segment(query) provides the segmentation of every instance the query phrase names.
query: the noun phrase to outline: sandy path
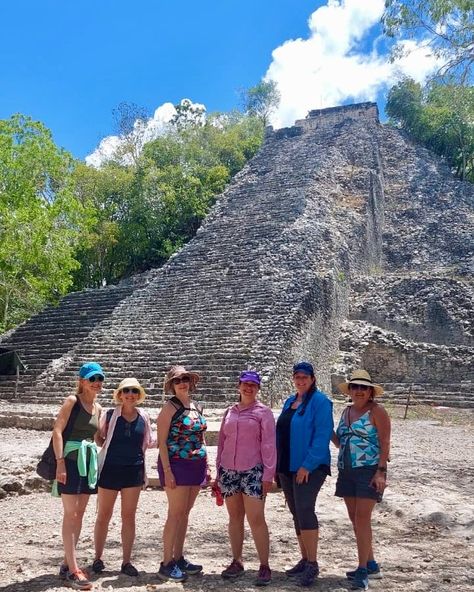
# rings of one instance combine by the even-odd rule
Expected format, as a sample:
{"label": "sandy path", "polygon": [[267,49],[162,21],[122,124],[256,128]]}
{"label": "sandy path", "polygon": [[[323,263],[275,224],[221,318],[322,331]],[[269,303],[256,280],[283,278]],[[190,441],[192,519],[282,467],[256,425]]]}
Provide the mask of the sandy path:
{"label": "sandy path", "polygon": [[[458,413],[453,426],[442,416],[440,420],[394,420],[389,485],[383,502],[377,508],[374,521],[376,555],[383,566],[384,579],[370,583],[371,590],[448,591],[467,592],[474,589],[474,492],[472,415],[460,421]],[[162,583],[156,577],[161,551],[161,532],[166,510],[164,491],[150,490],[142,494],[139,508],[134,562],[141,572],[137,580],[117,574],[120,564],[120,512],[114,514],[104,559],[108,570],[94,581],[96,590],[129,590],[142,591],[179,589],[200,590],[224,589],[251,590],[258,565],[252,542],[248,535],[244,553],[248,573],[237,582],[224,582],[219,574],[229,561],[229,549],[226,531],[226,510],[217,507],[207,491],[200,495],[192,514],[187,546],[189,558],[204,563],[205,575],[190,578],[185,585]],[[61,503],[44,492],[10,497],[1,500],[0,559],[1,592],[63,590],[56,575],[61,558],[60,523]],[[318,500],[318,514],[321,524],[321,538],[319,558],[321,573],[316,590],[340,592],[350,589],[343,573],[356,564],[355,544],[342,501],[333,496],[335,481],[334,475],[325,484]],[[297,547],[290,517],[280,492],[269,495],[266,514],[271,534],[273,579],[272,588],[280,590],[298,590],[285,576],[283,570],[297,559]],[[20,478],[34,466],[32,456],[42,450],[49,436],[45,433],[3,428],[0,432],[0,477],[15,474]],[[92,535],[95,505],[92,500],[87,511],[78,554],[85,566],[93,560]]]}

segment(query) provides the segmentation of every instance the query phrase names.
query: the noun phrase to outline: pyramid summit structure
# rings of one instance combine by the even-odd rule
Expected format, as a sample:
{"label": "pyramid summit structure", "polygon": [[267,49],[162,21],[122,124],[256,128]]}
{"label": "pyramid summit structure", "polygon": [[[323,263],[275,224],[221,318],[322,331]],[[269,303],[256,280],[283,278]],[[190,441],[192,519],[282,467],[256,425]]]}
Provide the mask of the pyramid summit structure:
{"label": "pyramid summit structure", "polygon": [[161,401],[164,372],[173,364],[181,363],[202,374],[198,396],[208,406],[221,406],[234,399],[240,370],[254,368],[263,375],[262,397],[275,405],[289,393],[292,363],[305,358],[314,364],[320,386],[328,392],[355,367],[364,366],[377,382],[384,383],[393,398],[413,388],[421,400],[473,407],[474,345],[473,251],[474,187],[453,177],[445,162],[412,142],[399,130],[380,124],[376,104],[364,103],[315,111],[289,129],[268,130],[261,150],[227,186],[194,238],[161,268],[136,276],[116,286],[70,294],[0,340],[0,347],[17,351],[28,368],[16,385],[12,376],[0,376],[0,398],[27,401],[60,400],[74,388],[77,369],[86,360],[98,360],[107,372],[106,397],[124,376],[136,376],[149,391],[148,402]]}

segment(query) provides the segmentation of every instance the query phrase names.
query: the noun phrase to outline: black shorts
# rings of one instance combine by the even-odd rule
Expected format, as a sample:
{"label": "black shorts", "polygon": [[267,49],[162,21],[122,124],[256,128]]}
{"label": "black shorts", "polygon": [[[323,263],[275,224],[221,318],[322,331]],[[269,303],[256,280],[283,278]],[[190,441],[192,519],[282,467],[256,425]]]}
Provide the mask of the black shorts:
{"label": "black shorts", "polygon": [[111,465],[106,462],[103,467],[99,479],[98,486],[102,488],[114,490],[119,490],[132,487],[141,487],[144,483],[144,464],[127,466],[117,465]]}
{"label": "black shorts", "polygon": [[344,469],[340,469],[337,480],[335,495],[339,497],[343,497],[366,498],[375,500],[380,503],[384,494],[378,492],[370,483],[377,470],[377,466],[369,466],[363,467]]}
{"label": "black shorts", "polygon": [[88,483],[88,477],[80,477],[77,464],[77,459],[70,459],[66,456],[65,461],[65,465],[67,477],[66,480],[66,484],[58,483],[58,493],[61,494],[75,495],[82,494],[97,494],[97,487],[90,489]]}

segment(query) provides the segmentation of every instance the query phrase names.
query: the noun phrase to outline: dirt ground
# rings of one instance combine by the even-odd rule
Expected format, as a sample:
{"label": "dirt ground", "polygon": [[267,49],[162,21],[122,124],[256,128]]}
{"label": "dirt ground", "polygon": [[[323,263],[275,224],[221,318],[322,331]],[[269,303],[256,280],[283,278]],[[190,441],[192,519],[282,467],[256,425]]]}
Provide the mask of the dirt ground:
{"label": "dirt ground", "polygon": [[[392,460],[389,466],[389,484],[383,501],[376,509],[373,521],[376,555],[383,568],[384,579],[370,582],[370,589],[377,591],[451,591],[466,592],[474,589],[474,474],[473,470],[474,444],[473,432],[474,416],[472,412],[437,409],[410,411],[408,420],[402,421],[400,407],[389,410],[393,418]],[[141,496],[137,518],[137,534],[133,562],[141,572],[137,579],[121,575],[120,516],[118,507],[112,521],[105,555],[106,571],[94,580],[96,590],[166,591],[182,588],[195,591],[219,589],[252,590],[258,564],[251,537],[247,531],[244,555],[246,574],[237,582],[224,582],[219,575],[231,558],[226,530],[227,517],[225,508],[216,506],[207,489],[199,495],[190,520],[186,556],[204,564],[204,574],[190,577],[185,584],[161,583],[156,574],[161,558],[161,532],[166,513],[165,492],[158,490],[146,490]],[[0,592],[64,590],[56,575],[62,556],[60,532],[61,502],[45,492],[36,492],[29,495],[9,495],[0,501]],[[315,590],[341,592],[350,589],[343,572],[356,566],[355,542],[342,500],[334,497],[335,469],[319,495],[317,508],[321,525],[319,559],[321,572]],[[297,546],[290,516],[280,492],[268,496],[266,512],[271,536],[272,589],[297,590],[296,586],[285,577],[284,570],[298,559]],[[19,479],[34,473],[35,457],[44,448],[49,436],[43,432],[6,428],[0,430],[0,481],[17,475]],[[83,535],[78,546],[78,557],[86,568],[93,560],[93,528],[95,504],[91,498],[83,528]],[[157,451],[149,451],[149,465],[155,460]]]}

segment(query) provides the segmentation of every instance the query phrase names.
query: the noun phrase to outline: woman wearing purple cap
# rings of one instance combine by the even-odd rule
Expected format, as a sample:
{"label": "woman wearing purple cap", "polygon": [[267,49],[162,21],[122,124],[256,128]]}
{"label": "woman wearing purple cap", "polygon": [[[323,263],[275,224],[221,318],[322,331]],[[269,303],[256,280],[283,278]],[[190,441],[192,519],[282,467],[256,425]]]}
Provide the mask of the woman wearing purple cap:
{"label": "woman wearing purple cap", "polygon": [[263,587],[271,582],[271,572],[269,566],[269,535],[264,513],[265,498],[272,485],[276,467],[275,422],[271,409],[256,399],[261,381],[259,374],[253,371],[243,371],[239,379],[239,402],[226,410],[220,428],[216,463],[218,483],[225,499],[229,520],[228,528],[233,558],[232,562],[221,574],[224,579],[235,579],[244,573],[242,558],[244,534],[244,518],[246,517],[251,529],[260,562],[260,566],[255,584]]}
{"label": "woman wearing purple cap", "polygon": [[317,389],[313,366],[307,362],[300,362],[293,366],[293,381],[296,392],[285,401],[282,412],[277,422],[278,477],[293,519],[301,554],[300,560],[286,572],[289,577],[297,576],[297,585],[308,586],[312,585],[319,572],[317,556],[319,529],[315,508],[318,493],[330,471],[330,458],[329,445],[333,430],[332,403],[325,394]]}
{"label": "woman wearing purple cap", "polygon": [[97,362],[86,362],[80,369],[76,394],[67,397],[60,410],[54,424],[52,438],[57,467],[55,480],[53,484],[53,493],[61,496],[63,507],[62,533],[64,549],[64,563],[60,566],[59,576],[71,587],[81,590],[91,590],[92,584],[77,564],[76,547],[81,531],[83,518],[90,495],[97,493],[97,450],[99,417],[101,408],[96,399],[102,388],[105,374]]}

